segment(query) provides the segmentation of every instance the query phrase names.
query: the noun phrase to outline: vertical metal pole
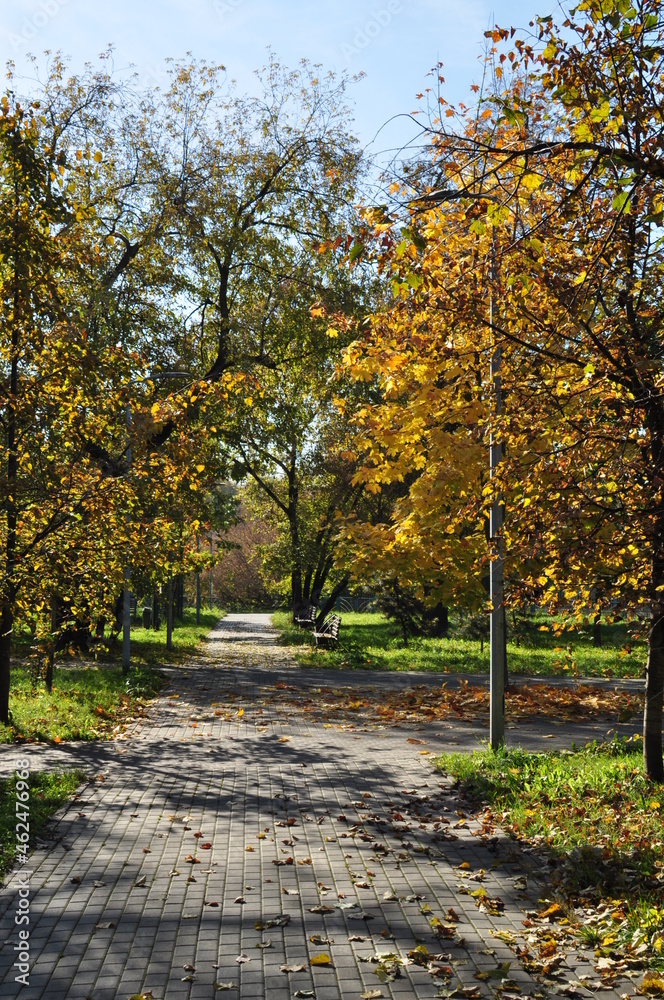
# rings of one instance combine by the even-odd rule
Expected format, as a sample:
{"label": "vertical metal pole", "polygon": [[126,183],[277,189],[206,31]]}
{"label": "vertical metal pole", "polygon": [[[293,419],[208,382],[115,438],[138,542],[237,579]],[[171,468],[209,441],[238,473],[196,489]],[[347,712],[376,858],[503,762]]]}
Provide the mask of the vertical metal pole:
{"label": "vertical metal pole", "polygon": [[[209,574],[209,607],[211,611],[213,608],[213,601],[214,597],[213,588],[213,568],[211,563]],[[213,544],[213,538],[210,534],[210,553],[212,557],[214,553]]]}
{"label": "vertical metal pole", "polygon": [[167,638],[166,647],[168,651],[172,650],[173,613],[173,579],[172,568],[169,573],[168,589],[167,594]]}
{"label": "vertical metal pole", "polygon": [[[200,626],[201,600],[200,572],[200,570],[196,570],[196,624]],[[197,552],[200,552],[200,538],[198,534],[196,537],[196,544]]]}
{"label": "vertical metal pole", "polygon": [[[131,617],[130,592],[130,566],[126,565],[124,569],[123,614],[122,612],[123,632],[122,663],[123,673],[128,673],[130,669],[130,639]],[[126,451],[126,467],[128,476],[132,460],[131,449],[128,442]],[[131,409],[128,403],[126,410],[126,421],[128,441],[131,422]],[[125,515],[125,523],[129,524],[130,518],[128,511]]]}
{"label": "vertical metal pole", "polygon": [[[493,501],[490,517],[490,598],[492,608],[490,622],[490,745],[495,751],[504,745],[505,714],[504,693],[505,662],[503,562],[504,558],[502,527],[503,518],[502,496],[497,496]],[[492,351],[490,370],[492,401],[492,417],[490,435],[490,478],[494,478],[502,457],[502,448],[496,425],[496,417],[502,412],[501,383],[501,349],[498,345],[494,348],[493,321],[494,247],[494,237],[492,232],[489,317]]]}

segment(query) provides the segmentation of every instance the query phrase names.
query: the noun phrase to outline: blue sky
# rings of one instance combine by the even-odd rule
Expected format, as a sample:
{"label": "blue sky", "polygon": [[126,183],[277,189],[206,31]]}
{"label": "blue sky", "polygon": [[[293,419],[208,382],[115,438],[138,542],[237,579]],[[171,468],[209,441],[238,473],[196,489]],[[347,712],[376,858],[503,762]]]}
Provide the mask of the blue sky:
{"label": "blue sky", "polygon": [[[115,67],[124,71],[131,63],[148,83],[164,82],[164,58],[191,55],[224,64],[243,92],[254,88],[253,71],[264,62],[266,47],[270,45],[283,63],[293,67],[303,56],[334,70],[367,74],[351,91],[356,113],[355,128],[365,146],[371,142],[383,123],[395,115],[409,113],[416,105],[415,94],[427,85],[426,73],[439,59],[445,64],[446,96],[453,102],[468,96],[470,83],[479,78],[483,32],[495,22],[524,28],[535,14],[548,14],[554,4],[549,0],[429,0],[232,0],[106,0],[6,0],[0,22],[0,58],[14,60],[21,71],[28,51],[40,56],[46,48],[70,56],[74,70],[95,59],[111,42],[115,48]],[[407,140],[414,132],[404,119],[383,130],[373,146],[376,152]]]}

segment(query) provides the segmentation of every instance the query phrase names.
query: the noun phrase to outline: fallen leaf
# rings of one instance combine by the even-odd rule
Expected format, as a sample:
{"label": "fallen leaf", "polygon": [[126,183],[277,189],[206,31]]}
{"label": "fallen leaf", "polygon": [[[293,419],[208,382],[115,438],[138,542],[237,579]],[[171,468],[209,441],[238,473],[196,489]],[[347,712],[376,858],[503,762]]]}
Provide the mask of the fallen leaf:
{"label": "fallen leaf", "polygon": [[218,991],[233,990],[238,988],[234,982],[227,982],[227,983],[216,980],[212,983],[214,991]]}
{"label": "fallen leaf", "polygon": [[254,947],[262,950],[272,948],[273,946],[271,938],[264,941],[258,942]]}
{"label": "fallen leaf", "polygon": [[334,908],[323,904],[319,904],[315,906],[310,908],[308,908],[310,912],[320,914],[328,914],[334,912]]}
{"label": "fallen leaf", "polygon": [[287,914],[281,914],[280,916],[262,921],[257,921],[254,925],[255,930],[263,930],[275,927],[286,926],[290,921],[291,917]]}
{"label": "fallen leaf", "polygon": [[553,919],[556,917],[564,915],[564,908],[558,903],[553,903],[547,908],[537,913],[538,919]]}
{"label": "fallen leaf", "polygon": [[209,842],[204,842],[206,843],[201,843],[199,846],[201,850],[208,850],[212,848],[212,844]]}
{"label": "fallen leaf", "polygon": [[241,953],[236,959],[236,963],[241,964],[245,964],[252,960],[250,958],[246,953]]}
{"label": "fallen leaf", "polygon": [[308,963],[312,966],[331,966],[332,962],[331,958],[328,954],[324,953],[320,953],[311,957]]}
{"label": "fallen leaf", "polygon": [[644,978],[638,989],[639,993],[648,996],[660,996],[664,995],[664,980],[658,972],[649,972],[644,975]]}
{"label": "fallen leaf", "polygon": [[305,998],[315,998],[315,992],[312,990],[299,990],[294,991],[296,992],[292,995],[296,998],[302,998],[302,1000]]}
{"label": "fallen leaf", "polygon": [[383,997],[382,991],[378,989],[368,989],[363,992],[360,996],[360,1000],[378,1000]]}
{"label": "fallen leaf", "polygon": [[201,863],[199,859],[192,855],[188,855],[184,859],[186,863],[195,864],[197,864]]}
{"label": "fallen leaf", "polygon": [[108,922],[100,922],[95,924],[94,927],[95,930],[109,929],[115,927],[116,925],[114,921],[110,921]]}
{"label": "fallen leaf", "polygon": [[247,902],[244,896],[239,896],[234,899],[234,903],[239,904],[244,904]]}
{"label": "fallen leaf", "polygon": [[297,973],[306,971],[306,967],[304,964],[298,965],[292,965],[284,964],[280,966],[280,971],[284,973]]}
{"label": "fallen leaf", "polygon": [[146,885],[146,876],[142,876],[141,878],[137,880],[134,884],[134,887],[145,887]]}

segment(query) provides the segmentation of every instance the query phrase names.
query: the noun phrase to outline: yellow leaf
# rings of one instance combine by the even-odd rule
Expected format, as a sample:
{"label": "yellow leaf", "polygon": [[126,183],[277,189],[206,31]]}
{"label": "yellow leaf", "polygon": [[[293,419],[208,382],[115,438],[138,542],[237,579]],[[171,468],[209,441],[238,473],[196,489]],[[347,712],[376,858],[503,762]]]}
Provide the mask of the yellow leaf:
{"label": "yellow leaf", "polygon": [[320,953],[312,957],[309,964],[313,966],[329,966],[332,964],[331,959],[329,955],[324,953]]}
{"label": "yellow leaf", "polygon": [[645,974],[644,979],[639,989],[642,994],[650,996],[660,996],[664,995],[664,980],[655,972],[649,972]]}

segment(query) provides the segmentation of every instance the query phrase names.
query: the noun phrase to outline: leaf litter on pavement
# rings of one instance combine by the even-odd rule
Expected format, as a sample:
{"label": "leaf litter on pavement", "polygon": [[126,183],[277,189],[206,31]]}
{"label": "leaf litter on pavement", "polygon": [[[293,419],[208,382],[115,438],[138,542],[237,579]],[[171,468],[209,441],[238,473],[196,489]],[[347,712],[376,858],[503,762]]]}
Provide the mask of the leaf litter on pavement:
{"label": "leaf litter on pavement", "polygon": [[[350,814],[350,803],[339,816],[308,816],[295,795],[283,794],[282,802],[299,809],[297,817],[275,817],[272,833],[268,827],[258,833],[255,844],[246,844],[251,852],[274,844],[278,850],[273,862],[281,875],[302,877],[308,865],[315,882],[315,857],[298,857],[298,836],[284,841],[291,852],[279,848],[276,828],[326,822],[324,841],[371,850],[373,865],[389,861],[401,865],[421,854],[431,860],[444,859],[443,844],[459,839],[455,829],[476,825],[471,832],[487,843],[496,839],[497,820],[488,812],[464,816],[447,785],[442,793],[425,785],[418,789],[405,789],[379,808],[368,791],[351,804],[358,818]],[[280,682],[262,689],[259,698],[228,692],[228,707],[220,701],[214,715],[238,723],[238,700],[242,699],[242,725],[256,725],[259,733],[270,732],[270,710],[275,710],[278,725],[287,724],[294,712],[313,721],[347,730],[367,726],[406,726],[445,720],[478,721],[488,713],[488,690],[464,682],[457,687],[421,685],[399,691],[337,687],[300,688]],[[464,945],[457,914],[452,906],[446,912],[426,904],[422,911],[434,946],[417,938],[407,955],[381,951],[369,958],[381,983],[389,983],[400,977],[404,968],[413,964],[430,975],[441,996],[472,998],[479,996],[481,988],[455,983],[457,963],[464,960],[438,949]],[[623,720],[641,709],[641,697],[627,692],[604,691],[587,685],[569,688],[540,684],[530,688],[519,688],[508,695],[508,712],[511,718],[545,715],[561,720],[583,721],[603,717]],[[541,983],[574,992],[576,984],[555,979],[569,949],[577,945],[564,917],[552,918],[529,915],[530,926],[516,936],[505,931],[505,939],[522,965]],[[484,870],[460,867],[457,875],[479,910],[499,919],[505,907],[492,888],[481,885],[489,876]],[[496,966],[482,973],[480,980],[507,1000],[519,991],[510,976],[510,962],[496,962]],[[344,920],[369,921],[378,915],[354,902],[344,909],[322,903],[307,908],[312,913]],[[625,967],[610,953],[598,957],[604,960],[595,977],[579,984],[580,995],[587,995],[597,984],[614,983]],[[377,895],[385,903],[417,903],[423,898],[417,892],[405,897],[387,889]],[[287,926],[289,914],[257,920],[256,930]],[[373,871],[350,877],[354,889],[373,890]],[[644,995],[657,996],[658,982],[654,975],[642,981]],[[310,966],[332,967],[332,955],[309,957]],[[395,939],[388,929],[377,925],[373,933],[385,941]],[[524,892],[528,884],[524,876],[518,876],[513,885],[515,892]],[[312,944],[324,945],[333,941],[320,933],[311,937]],[[307,966],[283,966],[284,973],[302,972]],[[296,896],[300,890],[283,885],[284,896]],[[348,934],[347,941],[367,940],[367,934]],[[383,996],[381,990],[364,990],[366,998]],[[295,996],[312,996],[313,991],[297,990]],[[322,898],[333,888],[325,885],[319,892]]]}
{"label": "leaf litter on pavement", "polygon": [[[489,718],[489,688],[463,680],[457,685],[415,685],[406,689],[392,690],[368,686],[361,688],[355,685],[304,688],[282,682],[261,688],[260,697],[246,700],[243,721],[268,726],[270,720],[263,717],[263,710],[268,707],[289,712],[297,710],[313,721],[350,728],[361,725],[397,726],[412,723],[417,724],[454,720],[475,722]],[[506,693],[506,713],[511,720],[540,716],[562,721],[581,722],[603,718],[625,721],[642,712],[643,699],[640,693],[599,688],[592,685],[577,684],[570,686],[537,683],[517,687]],[[230,704],[214,712],[228,721],[236,720],[236,692],[228,690],[227,697]],[[409,736],[408,742],[423,742]]]}

